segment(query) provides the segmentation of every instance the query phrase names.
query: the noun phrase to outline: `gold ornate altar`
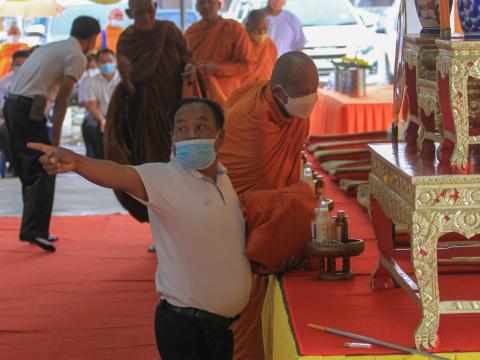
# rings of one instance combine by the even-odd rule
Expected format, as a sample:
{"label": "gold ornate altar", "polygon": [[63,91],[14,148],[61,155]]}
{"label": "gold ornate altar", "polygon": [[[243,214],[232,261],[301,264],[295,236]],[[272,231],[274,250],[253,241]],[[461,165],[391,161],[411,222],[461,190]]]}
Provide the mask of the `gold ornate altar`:
{"label": "gold ornate altar", "polygon": [[[372,172],[370,176],[370,187],[372,195],[372,219],[378,241],[379,253],[379,267],[372,277],[371,287],[378,289],[391,287],[391,277],[409,293],[422,310],[422,317],[414,335],[416,347],[430,349],[437,345],[437,334],[441,314],[464,313],[480,313],[480,301],[468,300],[440,301],[437,270],[438,260],[447,264],[478,264],[478,258],[469,258],[472,254],[472,246],[478,246],[479,242],[461,241],[462,247],[455,247],[455,242],[447,242],[437,246],[438,239],[441,235],[449,233],[458,233],[468,238],[480,233],[480,165],[472,163],[471,174],[465,175],[454,172],[446,162],[440,163],[435,154],[438,146],[427,146],[420,157],[415,146],[403,143],[370,145],[372,156]],[[410,231],[410,253],[416,279],[416,283],[400,268],[395,259],[404,257],[405,253],[395,248],[395,242],[391,223],[407,225]]]}
{"label": "gold ornate altar", "polygon": [[424,140],[440,141],[440,130],[437,126],[441,120],[438,116],[439,112],[436,82],[436,58],[438,51],[437,45],[435,43],[436,38],[432,36],[408,35],[405,38],[404,60],[406,64],[406,91],[409,101],[409,107],[407,117],[406,139],[408,143],[416,144],[421,151]]}
{"label": "gold ornate altar", "polygon": [[480,143],[480,131],[478,122],[480,118],[480,41],[465,41],[461,39],[454,40],[435,40],[439,50],[437,58],[437,80],[439,92],[440,107],[443,114],[444,144],[441,149],[442,154],[446,154],[445,161],[450,161],[452,167],[464,171],[468,171],[468,156],[470,145]]}

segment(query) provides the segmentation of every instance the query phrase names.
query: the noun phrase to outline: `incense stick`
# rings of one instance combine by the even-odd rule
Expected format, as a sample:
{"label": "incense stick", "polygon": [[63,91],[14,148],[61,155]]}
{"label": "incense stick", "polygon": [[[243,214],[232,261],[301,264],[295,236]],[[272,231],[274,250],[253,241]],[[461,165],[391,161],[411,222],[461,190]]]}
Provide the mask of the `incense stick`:
{"label": "incense stick", "polygon": [[309,323],[307,326],[311,328],[342,336],[350,337],[351,338],[370,343],[393,349],[409,353],[421,355],[428,358],[440,360],[449,360],[449,359],[432,354],[414,349],[391,343],[360,335],[344,331]]}

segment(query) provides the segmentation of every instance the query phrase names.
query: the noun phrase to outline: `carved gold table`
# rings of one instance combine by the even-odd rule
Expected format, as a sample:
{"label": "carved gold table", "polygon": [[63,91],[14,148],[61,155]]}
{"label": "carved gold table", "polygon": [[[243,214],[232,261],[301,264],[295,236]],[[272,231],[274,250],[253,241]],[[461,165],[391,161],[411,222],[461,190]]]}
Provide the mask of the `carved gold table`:
{"label": "carved gold table", "polygon": [[[419,83],[423,80],[436,82],[436,76],[435,60],[438,50],[435,42],[436,38],[431,36],[407,35],[405,38],[404,58],[406,65],[406,91],[409,102],[409,107],[407,117],[407,126],[405,134],[406,141],[411,144],[418,144],[420,147],[425,139],[433,140],[434,129],[430,129],[429,124],[429,119],[424,119],[431,114],[422,115],[419,108]],[[419,137],[419,131],[421,132]]]}
{"label": "carved gold table", "polygon": [[468,166],[468,155],[470,144],[480,144],[480,131],[479,127],[480,109],[480,41],[466,41],[458,40],[436,40],[439,50],[437,58],[437,79],[441,112],[443,113],[444,141],[441,152],[454,169],[461,170],[466,170]]}
{"label": "carved gold table", "polygon": [[[378,144],[370,146],[372,157],[372,171],[370,175],[370,186],[372,197],[372,219],[378,243],[379,253],[379,265],[372,277],[371,284],[374,289],[383,289],[393,287],[392,280],[405,289],[419,306],[422,312],[422,318],[413,335],[417,348],[431,349],[436,346],[440,314],[461,313],[480,313],[480,301],[468,300],[440,301],[437,270],[438,262],[473,265],[478,264],[478,258],[471,258],[472,254],[479,242],[470,241],[437,243],[440,236],[445,234],[458,233],[469,239],[480,232],[480,166],[473,164],[472,174],[466,175],[453,172],[448,163],[440,163],[435,155],[436,146],[426,146],[420,158],[414,145],[402,144]],[[402,249],[396,247],[391,223],[408,225],[410,233],[410,246]],[[395,259],[404,258],[409,253],[411,257],[416,283],[399,266]]]}

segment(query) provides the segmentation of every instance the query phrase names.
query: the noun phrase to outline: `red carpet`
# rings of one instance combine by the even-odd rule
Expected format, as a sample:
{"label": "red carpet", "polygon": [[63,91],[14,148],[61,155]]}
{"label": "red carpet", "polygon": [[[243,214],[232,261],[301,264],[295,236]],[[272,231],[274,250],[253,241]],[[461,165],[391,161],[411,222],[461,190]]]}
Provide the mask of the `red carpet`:
{"label": "red carpet", "polygon": [[[282,279],[282,283],[290,317],[300,354],[305,355],[378,354],[391,354],[395,351],[376,346],[372,349],[348,349],[343,346],[347,339],[308,328],[306,324],[310,322],[364,335],[414,348],[413,334],[421,315],[420,310],[414,304],[410,297],[401,289],[374,291],[369,288],[370,273],[375,269],[377,252],[373,230],[367,212],[362,210],[353,197],[348,197],[324,175],[326,186],[326,195],[335,201],[335,211],[339,209],[345,209],[350,219],[350,236],[366,240],[366,251],[360,256],[352,259],[352,270],[356,275],[353,281],[337,281],[331,282],[315,280],[316,272],[297,272],[285,275]],[[441,340],[440,352],[469,351],[480,351],[480,333],[477,331],[480,315],[471,314],[441,316],[439,335]],[[441,300],[466,299],[480,299],[480,291],[477,285],[480,280],[480,273],[460,275],[446,274],[440,276],[440,288]],[[403,262],[404,268],[409,269],[408,263]]]}
{"label": "red carpet", "polygon": [[18,241],[19,218],[0,218],[0,225],[0,359],[11,360],[75,360],[138,359],[147,360],[159,358],[155,344],[153,328],[154,308],[158,298],[154,286],[155,256],[145,251],[150,244],[150,230],[148,225],[139,224],[128,216],[116,216],[55,217],[52,222],[52,232],[60,237],[56,253],[49,254],[32,245]]}

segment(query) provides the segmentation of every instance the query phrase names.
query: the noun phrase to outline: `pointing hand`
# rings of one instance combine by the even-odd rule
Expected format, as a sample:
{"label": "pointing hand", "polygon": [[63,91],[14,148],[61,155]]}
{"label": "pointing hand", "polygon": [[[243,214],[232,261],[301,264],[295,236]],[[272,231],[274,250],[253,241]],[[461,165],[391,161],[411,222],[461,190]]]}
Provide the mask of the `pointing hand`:
{"label": "pointing hand", "polygon": [[55,175],[59,173],[64,173],[72,171],[75,167],[75,162],[76,158],[75,153],[69,150],[59,147],[47,145],[39,143],[27,143],[27,147],[31,149],[40,151],[44,154],[39,158],[39,162],[43,165],[44,170],[50,175]]}

